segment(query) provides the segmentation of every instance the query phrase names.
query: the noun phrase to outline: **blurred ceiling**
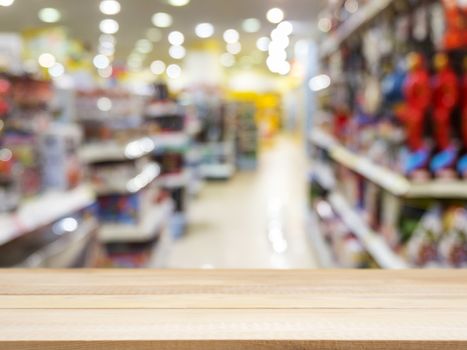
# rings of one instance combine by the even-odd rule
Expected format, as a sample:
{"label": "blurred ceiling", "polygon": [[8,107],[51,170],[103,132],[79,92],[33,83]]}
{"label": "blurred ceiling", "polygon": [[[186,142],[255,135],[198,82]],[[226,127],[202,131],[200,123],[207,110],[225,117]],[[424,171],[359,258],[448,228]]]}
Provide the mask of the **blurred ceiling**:
{"label": "blurred ceiling", "polygon": [[[267,22],[265,16],[268,10],[273,7],[279,7],[284,10],[287,20],[294,24],[295,32],[295,37],[312,37],[315,33],[315,20],[328,1],[323,0],[192,0],[188,5],[181,7],[170,6],[166,0],[120,0],[122,8],[120,13],[114,16],[105,16],[99,10],[99,0],[17,0],[11,7],[0,7],[0,32],[10,32],[33,28],[39,28],[47,26],[38,19],[38,12],[41,8],[50,7],[58,9],[62,13],[62,18],[58,24],[67,27],[71,36],[82,41],[94,49],[97,45],[99,34],[99,22],[105,18],[114,18],[120,23],[120,29],[116,36],[118,40],[116,58],[125,59],[132,50],[137,40],[145,38],[145,34],[149,28],[153,27],[151,20],[152,15],[157,12],[167,12],[173,16],[174,22],[170,28],[162,29],[163,39],[157,44],[150,56],[152,58],[165,57],[168,49],[167,34],[173,30],[178,30],[184,33],[186,37],[186,47],[196,44],[200,39],[195,37],[194,30],[197,23],[208,22],[214,24],[216,31],[215,37],[221,41],[224,30],[231,28],[237,29],[241,34],[241,39],[243,46],[252,48],[259,36],[269,35],[274,25]],[[242,21],[248,18],[259,18],[263,24],[259,33],[249,34],[241,31]]]}

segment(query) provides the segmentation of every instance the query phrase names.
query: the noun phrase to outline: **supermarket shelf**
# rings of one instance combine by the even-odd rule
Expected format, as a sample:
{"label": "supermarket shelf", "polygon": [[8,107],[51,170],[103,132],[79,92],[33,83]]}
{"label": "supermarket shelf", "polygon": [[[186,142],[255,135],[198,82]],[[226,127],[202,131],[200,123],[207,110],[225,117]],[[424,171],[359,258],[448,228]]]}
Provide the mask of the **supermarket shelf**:
{"label": "supermarket shelf", "polygon": [[376,17],[390,6],[393,0],[379,0],[377,1],[370,1],[360,9],[338,28],[336,32],[331,34],[328,39],[323,42],[320,49],[320,54],[322,58],[324,58],[336,52],[342,44],[345,41],[366,24]]}
{"label": "supermarket shelf", "polygon": [[329,191],[335,188],[335,178],[334,173],[330,166],[326,165],[321,162],[317,161],[313,163],[313,167],[312,168],[311,173],[316,180],[325,190]]}
{"label": "supermarket shelf", "polygon": [[376,233],[372,231],[361,217],[347,202],[343,196],[337,193],[332,193],[329,197],[329,202],[336,213],[350,230],[357,236],[369,253],[382,268],[391,269],[400,269],[409,268],[409,265],[404,262],[386,243],[383,238]]}
{"label": "supermarket shelf", "polygon": [[107,224],[101,226],[99,233],[99,240],[104,243],[142,242],[148,241],[156,237],[168,222],[173,209],[172,201],[168,200],[166,202],[155,206],[146,212],[140,225]]}
{"label": "supermarket shelf", "polygon": [[334,260],[333,254],[329,245],[324,239],[319,223],[317,216],[314,212],[310,211],[308,215],[308,235],[311,242],[313,246],[313,250],[316,255],[318,262],[320,268],[333,268],[337,267]]}
{"label": "supermarket shelf", "polygon": [[205,164],[201,166],[200,170],[203,177],[209,179],[228,179],[232,177],[235,171],[234,165],[227,163],[223,164]]}
{"label": "supermarket shelf", "polygon": [[157,181],[160,186],[166,188],[178,188],[187,186],[189,181],[189,172],[186,170],[182,172],[177,174],[169,174],[161,176]]}
{"label": "supermarket shelf", "polygon": [[96,191],[97,195],[119,194],[122,193],[136,193],[143,189],[150,184],[159,176],[161,171],[160,166],[155,163],[150,163],[144,167],[144,168],[139,174],[128,181],[128,182],[116,185],[103,187],[96,187]]}
{"label": "supermarket shelf", "polygon": [[153,136],[152,139],[155,147],[155,151],[158,151],[160,149],[183,149],[188,147],[190,139],[186,133],[182,132],[176,132],[172,133],[162,133],[156,136]]}
{"label": "supermarket shelf", "polygon": [[410,181],[405,177],[392,170],[376,164],[368,158],[364,156],[360,156],[348,150],[319,128],[313,131],[310,137],[311,142],[317,146],[327,150],[333,160],[356,172],[391,193],[397,196],[411,198],[456,198],[463,199],[467,198],[467,181],[445,181],[435,180],[424,183],[415,183]]}
{"label": "supermarket shelf", "polygon": [[82,209],[93,204],[95,200],[95,196],[88,185],[84,185],[73,190],[60,192],[52,192],[46,193],[24,203],[20,207],[17,211],[11,214],[0,214],[0,246],[18,237],[52,223],[67,215]]}
{"label": "supermarket shelf", "polygon": [[139,139],[124,144],[120,144],[116,142],[108,142],[94,143],[83,146],[80,152],[80,158],[87,163],[95,163],[109,161],[117,161],[134,160],[142,157],[152,152],[155,147],[154,142],[149,138],[146,137]]}

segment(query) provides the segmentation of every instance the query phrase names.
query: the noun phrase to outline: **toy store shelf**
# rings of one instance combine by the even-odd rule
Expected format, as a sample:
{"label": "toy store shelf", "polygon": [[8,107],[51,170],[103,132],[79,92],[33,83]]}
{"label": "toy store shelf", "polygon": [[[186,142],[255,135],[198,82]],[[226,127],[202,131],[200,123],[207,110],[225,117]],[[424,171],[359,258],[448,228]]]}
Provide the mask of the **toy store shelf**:
{"label": "toy store shelf", "polygon": [[350,37],[362,27],[373,19],[390,6],[393,0],[379,0],[377,1],[370,1],[360,9],[338,28],[336,32],[330,35],[328,39],[323,42],[320,49],[321,58],[327,57],[337,51],[344,41]]}
{"label": "toy store shelf", "polygon": [[124,144],[120,144],[116,142],[108,142],[94,143],[83,146],[80,152],[80,158],[87,163],[95,163],[109,161],[117,161],[134,160],[142,157],[152,152],[155,147],[154,142],[149,138],[146,137],[139,139]]}
{"label": "toy store shelf", "polygon": [[308,214],[308,235],[313,247],[318,260],[319,268],[333,268],[337,267],[334,261],[333,254],[329,246],[326,242],[320,228],[317,216],[312,210]]}
{"label": "toy store shelf", "polygon": [[166,188],[178,188],[187,186],[187,185],[189,181],[189,173],[186,169],[182,172],[177,174],[169,174],[161,176],[157,181],[159,186]]}
{"label": "toy store shelf", "polygon": [[0,214],[0,245],[4,244],[22,235],[30,232],[52,223],[67,215],[82,209],[93,204],[96,197],[88,185],[83,185],[75,189],[69,191],[57,192],[52,192],[41,195],[22,204],[16,212],[9,214]]}
{"label": "toy store shelf", "polygon": [[203,164],[200,168],[201,173],[204,178],[211,179],[228,179],[233,176],[234,172],[235,172],[235,168],[232,164],[226,163],[222,164]]}
{"label": "toy store shelf", "polygon": [[410,198],[439,198],[462,199],[467,199],[467,181],[442,181],[438,180],[425,183],[412,184],[409,191],[406,196]]}
{"label": "toy store shelf", "polygon": [[391,269],[404,269],[409,267],[398,255],[391,250],[382,237],[372,231],[361,217],[347,202],[343,196],[337,193],[331,193],[328,198],[330,203],[334,210],[339,216],[345,224],[359,239],[373,258],[382,268]]}
{"label": "toy store shelf", "polygon": [[155,206],[146,212],[140,225],[108,224],[102,225],[99,231],[99,240],[104,243],[143,242],[149,241],[158,235],[168,221],[173,210],[173,205],[172,201],[168,200],[163,203]]}
{"label": "toy store shelf", "polygon": [[376,164],[368,158],[364,156],[360,156],[348,150],[325,132],[319,129],[312,132],[310,138],[311,142],[317,146],[327,150],[333,160],[356,172],[391,193],[397,196],[411,198],[467,198],[467,181],[445,181],[435,180],[423,183],[415,183],[410,181],[405,177],[385,167]]}
{"label": "toy store shelf", "polygon": [[128,182],[117,185],[109,186],[96,186],[95,190],[98,195],[121,194],[128,193],[136,193],[143,189],[154,181],[160,174],[161,170],[159,166],[155,163],[148,163],[144,168],[139,174],[128,181]]}
{"label": "toy store shelf", "polygon": [[155,150],[162,149],[183,149],[188,147],[190,139],[186,133],[182,132],[174,132],[172,133],[162,133],[156,136],[151,137],[153,142],[154,142]]}

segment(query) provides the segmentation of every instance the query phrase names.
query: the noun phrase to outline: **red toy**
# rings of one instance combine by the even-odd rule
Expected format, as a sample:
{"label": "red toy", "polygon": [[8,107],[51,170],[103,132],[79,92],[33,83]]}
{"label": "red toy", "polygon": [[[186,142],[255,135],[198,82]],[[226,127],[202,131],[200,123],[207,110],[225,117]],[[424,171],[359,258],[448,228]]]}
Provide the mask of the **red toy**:
{"label": "red toy", "polygon": [[440,53],[435,56],[434,61],[436,72],[432,79],[433,99],[432,97],[433,109],[435,139],[437,147],[441,151],[448,149],[451,144],[451,115],[459,99],[458,86],[458,82],[456,74],[450,66],[447,55]]}
{"label": "red toy", "polygon": [[408,74],[403,89],[405,100],[405,105],[398,114],[399,117],[406,127],[409,150],[415,152],[420,150],[424,147],[423,136],[424,123],[428,109],[430,105],[431,96],[429,75],[423,57],[417,53],[411,53],[408,57]]}
{"label": "red toy", "polygon": [[461,97],[462,117],[462,127],[463,145],[466,150],[467,150],[467,57],[464,57],[463,64],[463,75],[461,83]]}

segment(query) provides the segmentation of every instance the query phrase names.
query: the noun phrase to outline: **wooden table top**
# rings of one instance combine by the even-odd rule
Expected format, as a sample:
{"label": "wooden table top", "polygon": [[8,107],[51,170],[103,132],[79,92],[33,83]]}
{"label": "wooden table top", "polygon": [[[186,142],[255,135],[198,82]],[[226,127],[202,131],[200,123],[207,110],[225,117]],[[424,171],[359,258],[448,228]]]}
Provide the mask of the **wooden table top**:
{"label": "wooden table top", "polygon": [[347,349],[404,349],[467,349],[467,271],[441,270],[396,271],[310,270],[275,271],[237,270],[226,271],[208,270],[163,270],[0,270],[0,349],[77,349],[123,349],[135,350],[164,349]]}

